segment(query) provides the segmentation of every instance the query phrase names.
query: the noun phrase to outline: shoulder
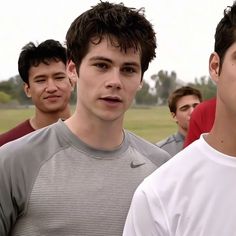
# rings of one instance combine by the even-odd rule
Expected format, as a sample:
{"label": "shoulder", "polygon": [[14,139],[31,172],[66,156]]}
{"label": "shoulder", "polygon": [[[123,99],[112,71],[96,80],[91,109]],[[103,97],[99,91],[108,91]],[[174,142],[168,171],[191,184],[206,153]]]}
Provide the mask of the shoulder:
{"label": "shoulder", "polygon": [[4,171],[4,175],[8,175],[8,177],[13,179],[15,177],[17,182],[22,181],[18,178],[23,178],[24,182],[25,180],[30,181],[31,178],[27,178],[27,176],[35,176],[38,171],[43,164],[57,152],[61,150],[66,148],[68,144],[64,141],[59,132],[56,123],[47,127],[38,130],[24,136],[18,139],[5,144],[0,149],[0,173]]}
{"label": "shoulder", "polygon": [[156,143],[157,146],[161,148],[165,147],[163,146],[172,145],[176,145],[176,143],[183,142],[184,138],[178,133],[174,134],[173,134],[162,140]]}
{"label": "shoulder", "polygon": [[31,161],[33,155],[34,156],[43,157],[43,154],[50,153],[51,150],[55,150],[52,148],[57,148],[57,145],[59,148],[58,139],[59,138],[60,138],[58,134],[57,124],[53,124],[51,125],[43,128],[30,133],[24,136],[12,141],[7,143],[1,147],[0,148],[0,153],[1,159],[0,157],[1,160],[4,155],[8,160],[8,158],[13,159],[11,158],[15,159],[15,161],[26,160]]}
{"label": "shoulder", "polygon": [[184,137],[179,133],[177,133],[170,136],[165,139],[160,141],[157,143],[156,144],[157,146],[166,151],[172,156],[176,155],[177,153],[183,149]]}
{"label": "shoulder", "polygon": [[166,162],[166,161],[170,159],[170,155],[165,151],[161,149],[152,143],[138,136],[131,132],[126,130],[125,132],[128,140],[129,144],[130,145],[137,150],[138,150],[138,152],[145,156],[154,163],[159,166]]}
{"label": "shoulder", "polygon": [[[199,153],[201,153],[202,148],[201,141],[196,141],[195,143],[191,145],[179,152],[167,162],[159,168],[153,172],[150,176],[147,177],[149,183],[152,183],[154,187],[154,185],[158,185],[157,187],[162,190],[168,188],[173,190],[176,186],[180,184],[184,186],[183,182],[186,182],[191,181],[190,178],[197,169],[196,166],[202,167],[202,163],[204,162],[205,157],[202,157],[203,155],[199,158]],[[160,184],[157,183],[159,182]]]}
{"label": "shoulder", "polygon": [[[216,98],[211,98],[213,99],[206,100],[200,103],[194,110],[191,116],[195,116],[206,115],[210,112],[208,111],[215,112],[216,102]],[[206,112],[208,113],[205,113]]]}
{"label": "shoulder", "polygon": [[31,125],[30,124],[29,120],[28,119],[23,122],[19,124],[15,127],[4,133],[0,134],[0,146],[11,141],[19,138],[25,135],[34,131],[35,131]]}

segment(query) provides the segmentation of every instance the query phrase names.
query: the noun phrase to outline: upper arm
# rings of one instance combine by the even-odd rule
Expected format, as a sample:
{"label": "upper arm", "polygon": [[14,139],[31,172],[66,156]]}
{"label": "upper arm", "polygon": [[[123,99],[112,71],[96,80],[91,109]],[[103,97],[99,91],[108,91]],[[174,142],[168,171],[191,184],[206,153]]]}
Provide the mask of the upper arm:
{"label": "upper arm", "polygon": [[134,194],[130,208],[128,214],[124,228],[123,236],[165,236],[169,235],[169,232],[166,220],[166,217],[163,211],[162,205],[158,197],[152,191],[148,192],[144,191],[141,184],[137,189]]}

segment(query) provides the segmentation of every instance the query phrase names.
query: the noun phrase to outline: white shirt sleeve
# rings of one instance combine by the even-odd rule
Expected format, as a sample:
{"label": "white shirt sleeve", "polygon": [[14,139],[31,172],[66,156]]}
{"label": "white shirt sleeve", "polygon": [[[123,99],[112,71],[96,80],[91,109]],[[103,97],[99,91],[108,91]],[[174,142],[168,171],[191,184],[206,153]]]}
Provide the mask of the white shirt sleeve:
{"label": "white shirt sleeve", "polygon": [[131,206],[129,210],[125,225],[124,227],[123,236],[171,236],[167,221],[167,217],[164,211],[163,206],[157,194],[152,190],[150,185],[145,191],[145,181],[136,190],[132,200]]}

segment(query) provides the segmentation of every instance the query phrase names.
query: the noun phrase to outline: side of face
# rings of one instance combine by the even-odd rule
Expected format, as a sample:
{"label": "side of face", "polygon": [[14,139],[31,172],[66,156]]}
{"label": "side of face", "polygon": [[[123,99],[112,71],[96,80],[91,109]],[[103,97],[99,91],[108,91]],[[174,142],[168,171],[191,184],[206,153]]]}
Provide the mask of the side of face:
{"label": "side of face", "polygon": [[66,73],[66,66],[63,62],[51,60],[48,65],[41,62],[38,66],[32,66],[29,71],[29,85],[24,83],[24,90],[27,96],[31,98],[33,103],[34,103],[36,108],[42,112],[46,112],[47,113],[63,111],[68,106],[71,94],[73,87]]}
{"label": "side of face", "polygon": [[212,80],[216,83],[217,89],[217,105],[220,110],[220,112],[226,112],[230,114],[234,117],[236,116],[236,108],[235,104],[236,100],[236,92],[235,94],[236,88],[236,43],[235,41],[228,49],[225,54],[221,69],[221,71],[219,74],[220,68],[220,59],[217,53],[212,53],[210,57],[209,64],[209,70]]}
{"label": "side of face", "polygon": [[172,116],[181,130],[187,131],[188,130],[190,118],[192,113],[195,108],[200,102],[199,98],[197,96],[193,95],[187,95],[182,97],[177,101],[176,106],[176,113],[172,113]]}
{"label": "side of face", "polygon": [[141,83],[141,60],[139,51],[134,51],[133,49],[129,49],[126,53],[120,51],[120,48],[113,46],[107,38],[103,38],[99,44],[94,44],[90,43],[89,49],[87,54],[82,61],[79,70],[79,74],[77,74],[75,64],[71,61],[67,66],[68,75],[72,77],[76,75],[77,79],[77,109],[92,117],[103,120],[115,120],[123,117],[125,111],[129,108],[138,89],[140,89]]}

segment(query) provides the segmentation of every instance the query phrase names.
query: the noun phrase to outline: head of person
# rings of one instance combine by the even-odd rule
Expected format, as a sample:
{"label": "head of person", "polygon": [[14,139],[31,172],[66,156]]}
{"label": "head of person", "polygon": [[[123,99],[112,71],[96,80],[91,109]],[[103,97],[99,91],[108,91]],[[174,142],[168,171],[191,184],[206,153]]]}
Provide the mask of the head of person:
{"label": "head of person", "polygon": [[236,114],[235,103],[236,96],[235,92],[236,86],[236,2],[231,6],[226,7],[222,18],[219,22],[216,28],[215,35],[215,41],[214,52],[210,55],[209,64],[209,69],[210,75],[212,79],[216,84],[217,88],[217,104],[222,104],[221,109],[225,111],[229,108],[232,111]]}
{"label": "head of person", "polygon": [[72,76],[76,74],[78,84],[77,89],[78,101],[87,103],[97,99],[100,102],[107,102],[106,105],[98,103],[93,105],[103,107],[107,105],[113,106],[113,111],[120,109],[115,109],[119,105],[122,111],[127,109],[140,86],[144,72],[147,70],[150,62],[155,56],[156,42],[155,33],[151,24],[144,16],[144,9],[138,10],[124,6],[123,3],[115,4],[101,1],[96,5],[79,16],[73,21],[66,35],[67,53],[69,62],[68,67],[68,73]]}
{"label": "head of person", "polygon": [[72,90],[73,90],[73,85],[67,75],[66,71],[67,55],[66,50],[59,41],[50,39],[36,45],[32,42],[30,42],[23,47],[18,60],[18,70],[21,77],[24,82],[24,90],[27,96],[31,98],[37,109],[43,112],[51,112],[62,111],[68,106]]}
{"label": "head of person", "polygon": [[185,136],[188,130],[189,123],[191,115],[196,106],[202,101],[202,96],[200,91],[196,89],[189,86],[184,86],[179,88],[172,92],[168,99],[168,103],[169,109],[173,118],[177,124],[178,126],[179,132],[183,134]]}
{"label": "head of person", "polygon": [[108,2],[101,2],[82,14],[74,20],[69,29],[66,36],[68,59],[73,61],[79,69],[82,60],[88,52],[91,43],[95,45],[100,43],[102,39],[107,38],[113,46],[118,47],[121,51],[125,52],[129,49],[132,49],[140,53],[142,75],[148,68],[150,61],[155,57],[156,41],[155,33],[151,24],[144,16],[144,9],[142,8],[138,10],[124,6],[123,3],[115,4]]}
{"label": "head of person", "polygon": [[220,74],[225,55],[227,51],[236,41],[236,2],[234,2],[232,6],[227,7],[224,11],[224,15],[223,17],[218,24],[216,28],[215,35],[215,41],[214,50],[217,54],[219,58],[219,69],[218,74]]}

